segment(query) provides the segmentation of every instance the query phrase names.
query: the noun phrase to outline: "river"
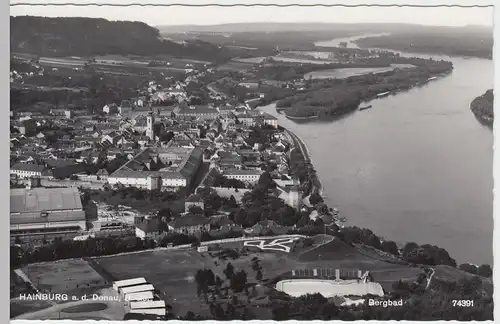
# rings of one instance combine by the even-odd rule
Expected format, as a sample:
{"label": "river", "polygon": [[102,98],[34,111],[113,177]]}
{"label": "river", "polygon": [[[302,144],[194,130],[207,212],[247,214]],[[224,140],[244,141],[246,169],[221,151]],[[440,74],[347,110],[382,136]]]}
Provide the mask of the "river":
{"label": "river", "polygon": [[[493,135],[491,129],[481,125],[469,109],[470,101],[493,86],[493,61],[484,59],[452,57],[433,55],[399,53],[406,56],[430,57],[454,62],[454,70],[450,75],[409,91],[372,101],[372,109],[356,112],[334,122],[317,121],[309,123],[296,123],[277,113],[274,104],[259,108],[279,118],[280,125],[292,131],[304,141],[310,152],[313,163],[322,181],[326,201],[331,206],[338,207],[342,215],[347,218],[347,224],[372,229],[375,234],[400,243],[411,242],[436,245],[447,250],[458,263],[492,264],[493,212]],[[322,46],[336,46],[340,40],[321,42]]]}

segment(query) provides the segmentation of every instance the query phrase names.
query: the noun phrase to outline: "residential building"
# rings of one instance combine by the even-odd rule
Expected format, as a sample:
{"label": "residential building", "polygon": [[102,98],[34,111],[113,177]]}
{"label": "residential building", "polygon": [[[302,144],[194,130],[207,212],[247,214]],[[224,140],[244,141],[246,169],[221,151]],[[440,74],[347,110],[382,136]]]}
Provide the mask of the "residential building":
{"label": "residential building", "polygon": [[10,170],[10,174],[13,174],[20,178],[22,178],[41,177],[43,172],[47,169],[44,165],[40,165],[27,163],[17,163],[11,167]]}
{"label": "residential building", "polygon": [[210,229],[210,220],[205,217],[205,216],[197,214],[187,214],[175,220],[168,225],[169,229],[170,230],[176,233],[186,234],[191,235],[198,234],[202,232],[208,232]]}
{"label": "residential building", "polygon": [[224,170],[223,173],[224,176],[229,179],[234,179],[242,181],[246,183],[253,183],[251,184],[257,183],[260,177],[263,172],[262,170],[242,170],[234,169],[232,170]]}
{"label": "residential building", "polygon": [[202,209],[203,211],[204,207],[204,203],[203,200],[201,196],[197,194],[191,194],[185,201],[185,211],[188,212],[192,205],[193,206],[198,207]]}
{"label": "residential building", "polygon": [[184,108],[177,107],[173,112],[176,117],[181,118],[192,118],[206,120],[213,120],[219,117],[221,113],[217,109],[206,106],[192,106],[188,107],[182,107]]}

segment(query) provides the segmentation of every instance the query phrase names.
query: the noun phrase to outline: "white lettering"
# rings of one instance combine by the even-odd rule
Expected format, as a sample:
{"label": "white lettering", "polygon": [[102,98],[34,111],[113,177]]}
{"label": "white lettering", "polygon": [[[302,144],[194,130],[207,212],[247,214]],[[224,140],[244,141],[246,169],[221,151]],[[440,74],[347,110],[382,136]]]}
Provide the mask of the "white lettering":
{"label": "white lettering", "polygon": [[70,299],[69,298],[67,294],[53,294],[40,293],[36,294],[27,294],[29,295],[24,294],[20,294],[19,297],[20,300],[26,300],[47,301],[67,301]]}
{"label": "white lettering", "polygon": [[390,300],[378,300],[370,299],[368,302],[368,306],[380,306],[384,308],[390,307],[403,306],[403,301],[402,299],[394,301]]}

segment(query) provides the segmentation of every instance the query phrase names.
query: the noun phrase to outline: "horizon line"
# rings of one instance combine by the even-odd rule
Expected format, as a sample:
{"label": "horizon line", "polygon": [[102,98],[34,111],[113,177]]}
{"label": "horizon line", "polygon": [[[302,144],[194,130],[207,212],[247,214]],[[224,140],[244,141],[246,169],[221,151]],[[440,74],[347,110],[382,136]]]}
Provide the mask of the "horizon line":
{"label": "horizon line", "polygon": [[212,27],[236,25],[246,24],[249,25],[268,24],[285,25],[301,24],[334,25],[366,25],[370,24],[381,25],[402,25],[424,27],[460,28],[471,27],[493,28],[494,24],[490,25],[486,24],[476,24],[454,25],[430,25],[414,23],[398,22],[330,22],[320,21],[316,22],[312,21],[294,21],[284,22],[264,21],[260,22],[256,21],[250,22],[234,22],[211,24],[199,24],[191,23],[170,25],[168,24],[158,25],[150,24],[144,21],[136,20],[113,20],[101,17],[77,16],[60,16],[56,17],[37,15],[11,15],[8,17],[27,17],[50,18],[54,19],[61,18],[74,18],[103,19],[111,22],[116,21],[141,22],[155,28],[160,27]]}

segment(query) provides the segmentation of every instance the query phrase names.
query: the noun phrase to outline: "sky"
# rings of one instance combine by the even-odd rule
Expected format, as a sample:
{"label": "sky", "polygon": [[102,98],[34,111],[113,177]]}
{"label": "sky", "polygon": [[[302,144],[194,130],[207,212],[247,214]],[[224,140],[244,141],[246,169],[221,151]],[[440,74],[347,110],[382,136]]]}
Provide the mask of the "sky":
{"label": "sky", "polygon": [[86,7],[68,6],[46,6],[42,7],[26,6],[11,6],[15,3],[86,3],[90,2],[99,3],[138,3],[142,4],[151,3],[183,3],[192,4],[215,3],[244,3],[248,4],[257,3],[279,3],[281,4],[314,3],[381,4],[408,4],[431,5],[443,4],[480,5],[492,5],[496,0],[440,0],[392,0],[348,0],[316,0],[208,0],[33,0],[11,0],[10,14],[13,16],[26,15],[56,17],[81,17],[104,18],[110,20],[119,20],[142,21],[152,26],[169,25],[207,25],[248,22],[320,22],[343,23],[406,23],[427,25],[448,26],[481,25],[493,26],[493,8],[451,8],[441,7],[437,8],[385,7],[361,7],[355,8],[335,7],[331,8],[319,7],[290,7],[286,8],[270,7],[187,7],[183,6],[163,7],[114,7],[108,6],[104,7],[90,6]]}

